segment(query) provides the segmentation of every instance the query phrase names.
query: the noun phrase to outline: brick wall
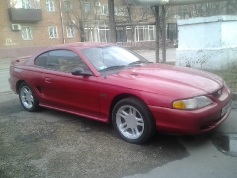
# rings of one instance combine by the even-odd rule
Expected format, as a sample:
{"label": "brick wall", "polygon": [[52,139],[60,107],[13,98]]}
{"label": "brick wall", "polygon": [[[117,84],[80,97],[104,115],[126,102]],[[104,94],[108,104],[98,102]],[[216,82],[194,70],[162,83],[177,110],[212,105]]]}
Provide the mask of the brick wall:
{"label": "brick wall", "polygon": [[[75,29],[75,38],[67,38],[66,31],[66,26],[68,25],[68,21],[63,16],[64,24],[63,22],[64,32],[63,36],[62,23],[61,14],[59,1],[57,0],[54,1],[55,11],[53,12],[47,12],[46,8],[46,4],[45,0],[41,0],[42,20],[38,22],[30,23],[19,23],[22,27],[27,26],[31,28],[33,39],[31,40],[23,40],[22,35],[22,30],[16,31],[11,30],[11,24],[16,23],[9,20],[8,12],[7,8],[8,8],[6,0],[0,2],[0,10],[1,14],[0,19],[0,56],[7,56],[3,54],[4,50],[7,52],[10,48],[18,50],[18,48],[31,47],[51,46],[52,45],[62,44],[65,37],[65,42],[75,42],[80,41],[79,32]],[[58,34],[58,38],[49,39],[48,26],[57,26]]]}

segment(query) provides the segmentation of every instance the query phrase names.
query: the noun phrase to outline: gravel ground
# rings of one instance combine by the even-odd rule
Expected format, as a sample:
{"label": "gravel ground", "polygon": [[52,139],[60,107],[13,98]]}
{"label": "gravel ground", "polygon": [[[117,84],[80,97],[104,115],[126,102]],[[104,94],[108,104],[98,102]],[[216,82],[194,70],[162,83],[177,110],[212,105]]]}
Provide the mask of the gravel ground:
{"label": "gravel ground", "polygon": [[175,160],[181,159],[189,155],[183,145],[178,142],[178,136],[157,135],[150,141],[146,144],[141,146],[127,143],[118,138],[111,125],[93,121],[56,111],[44,109],[36,113],[25,112],[18,101],[18,96],[10,92],[0,93],[0,178],[21,177],[108,177],[120,177],[137,173],[144,173],[156,167],[161,166]]}

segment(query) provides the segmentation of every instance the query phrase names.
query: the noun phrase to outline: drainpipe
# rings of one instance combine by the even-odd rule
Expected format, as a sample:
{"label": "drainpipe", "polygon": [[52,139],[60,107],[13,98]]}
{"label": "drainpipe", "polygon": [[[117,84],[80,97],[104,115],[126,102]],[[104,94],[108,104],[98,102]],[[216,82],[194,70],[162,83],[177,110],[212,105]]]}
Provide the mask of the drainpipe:
{"label": "drainpipe", "polygon": [[63,40],[63,44],[65,44],[65,40],[64,29],[64,24],[62,10],[62,4],[61,0],[59,1],[60,5],[60,16],[61,20],[62,34]]}

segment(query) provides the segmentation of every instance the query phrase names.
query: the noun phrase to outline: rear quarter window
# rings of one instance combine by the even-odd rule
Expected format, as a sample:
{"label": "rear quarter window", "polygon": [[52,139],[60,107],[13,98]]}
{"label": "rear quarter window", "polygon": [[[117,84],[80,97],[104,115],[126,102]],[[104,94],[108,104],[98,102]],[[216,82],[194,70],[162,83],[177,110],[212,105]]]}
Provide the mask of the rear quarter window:
{"label": "rear quarter window", "polygon": [[43,53],[45,54],[42,54],[37,57],[36,57],[35,61],[35,65],[38,66],[46,68],[47,66],[47,58],[48,54],[47,53]]}

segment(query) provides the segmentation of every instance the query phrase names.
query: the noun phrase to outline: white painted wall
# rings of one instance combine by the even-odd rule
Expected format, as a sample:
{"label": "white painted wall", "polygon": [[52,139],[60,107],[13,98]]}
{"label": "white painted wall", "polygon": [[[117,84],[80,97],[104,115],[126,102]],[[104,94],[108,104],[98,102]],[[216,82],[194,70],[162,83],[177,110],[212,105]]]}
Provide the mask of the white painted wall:
{"label": "white painted wall", "polygon": [[212,17],[207,17],[187,19],[178,21],[179,39],[179,46],[176,52],[176,65],[181,66],[190,66],[194,68],[217,69],[223,69],[228,67],[234,64],[237,65],[237,16],[214,16]]}

